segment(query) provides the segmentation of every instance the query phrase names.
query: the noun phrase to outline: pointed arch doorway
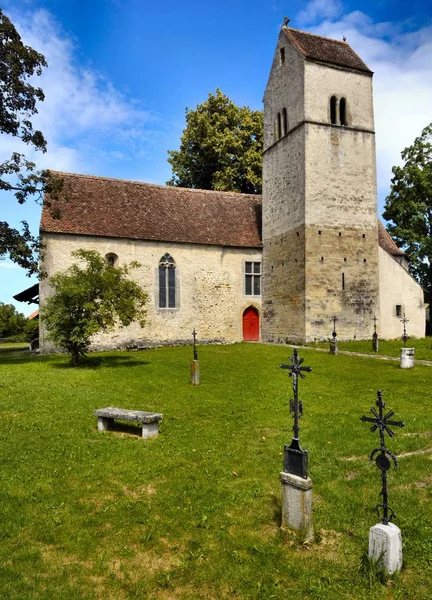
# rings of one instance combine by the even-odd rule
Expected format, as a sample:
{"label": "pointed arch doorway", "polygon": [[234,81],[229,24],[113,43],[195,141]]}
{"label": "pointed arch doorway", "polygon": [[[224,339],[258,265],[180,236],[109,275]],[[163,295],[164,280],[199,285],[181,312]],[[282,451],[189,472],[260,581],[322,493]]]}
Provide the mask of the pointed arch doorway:
{"label": "pointed arch doorway", "polygon": [[259,341],[259,333],[260,329],[259,318],[259,313],[253,306],[249,306],[243,313],[243,341]]}

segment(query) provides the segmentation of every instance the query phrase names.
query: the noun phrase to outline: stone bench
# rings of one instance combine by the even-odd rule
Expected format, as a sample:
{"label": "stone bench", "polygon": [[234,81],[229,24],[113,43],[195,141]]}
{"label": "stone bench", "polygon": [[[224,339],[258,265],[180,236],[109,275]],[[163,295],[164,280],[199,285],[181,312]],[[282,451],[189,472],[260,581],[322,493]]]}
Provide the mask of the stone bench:
{"label": "stone bench", "polygon": [[106,407],[104,408],[95,410],[94,413],[98,418],[98,431],[105,431],[110,429],[115,419],[137,422],[141,424],[142,428],[142,437],[146,439],[156,437],[159,432],[158,423],[163,418],[163,414],[111,407]]}

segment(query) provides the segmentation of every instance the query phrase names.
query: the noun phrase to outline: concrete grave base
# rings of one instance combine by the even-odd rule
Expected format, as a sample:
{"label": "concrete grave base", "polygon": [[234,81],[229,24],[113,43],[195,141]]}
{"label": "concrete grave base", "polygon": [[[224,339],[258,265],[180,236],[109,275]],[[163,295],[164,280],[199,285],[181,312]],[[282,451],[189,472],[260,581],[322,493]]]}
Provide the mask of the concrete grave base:
{"label": "concrete grave base", "polygon": [[338,342],[332,341],[330,341],[330,354],[337,355],[338,355]]}
{"label": "concrete grave base", "polygon": [[191,384],[194,385],[199,385],[200,383],[200,375],[199,360],[195,360],[191,361]]}
{"label": "concrete grave base", "polygon": [[369,537],[369,557],[377,561],[380,567],[390,574],[400,570],[402,566],[402,544],[401,531],[395,524],[391,523],[387,524],[380,523],[370,528]]}
{"label": "concrete grave base", "polygon": [[285,472],[280,472],[280,479],[282,486],[282,527],[286,527],[304,533],[305,541],[313,541],[312,509],[312,482],[310,478],[304,479],[301,477]]}
{"label": "concrete grave base", "polygon": [[400,359],[400,367],[406,369],[415,367],[414,366],[414,355],[415,349],[413,348],[401,348]]}

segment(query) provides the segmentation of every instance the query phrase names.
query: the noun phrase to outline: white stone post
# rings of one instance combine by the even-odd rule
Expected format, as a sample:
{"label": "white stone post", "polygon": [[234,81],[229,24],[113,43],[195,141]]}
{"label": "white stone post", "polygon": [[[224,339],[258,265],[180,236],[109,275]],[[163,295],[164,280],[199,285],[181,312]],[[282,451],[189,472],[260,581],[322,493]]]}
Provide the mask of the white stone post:
{"label": "white stone post", "polygon": [[191,361],[191,384],[194,385],[199,385],[200,383],[200,375],[199,360],[195,360]]}
{"label": "white stone post", "polygon": [[390,574],[401,570],[402,564],[402,541],[400,529],[394,524],[390,522],[386,525],[382,523],[377,524],[370,528],[369,537],[369,557],[377,562],[378,566]]}
{"label": "white stone post", "polygon": [[158,425],[158,421],[153,421],[155,422],[147,423],[143,423],[142,426],[142,438],[147,439],[157,437],[159,432]]}
{"label": "white stone post", "polygon": [[107,418],[103,417],[98,417],[98,431],[107,431],[112,420],[112,419]]}
{"label": "white stone post", "polygon": [[280,472],[280,479],[282,486],[282,527],[286,527],[303,533],[306,541],[313,541],[312,509],[312,482],[310,478],[305,479],[301,477],[285,472]]}
{"label": "white stone post", "polygon": [[415,367],[414,366],[414,355],[415,349],[413,348],[401,348],[400,357],[400,367],[403,368],[407,369]]}

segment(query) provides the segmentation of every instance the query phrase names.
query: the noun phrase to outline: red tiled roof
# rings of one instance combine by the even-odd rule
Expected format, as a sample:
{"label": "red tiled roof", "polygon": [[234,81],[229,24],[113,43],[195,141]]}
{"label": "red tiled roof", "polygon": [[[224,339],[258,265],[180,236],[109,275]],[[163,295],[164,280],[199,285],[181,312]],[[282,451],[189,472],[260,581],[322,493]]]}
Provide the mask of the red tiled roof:
{"label": "red tiled roof", "polygon": [[286,35],[295,46],[306,58],[318,61],[337,65],[372,74],[369,68],[346,42],[335,40],[289,28],[284,27],[282,28]]}
{"label": "red tiled roof", "polygon": [[378,222],[379,245],[390,254],[394,256],[404,256],[405,252],[398,248],[398,247],[385,228],[382,222],[379,219]]}
{"label": "red tiled roof", "polygon": [[[41,231],[134,239],[220,245],[238,247],[261,247],[261,196],[212,191],[207,191],[165,186],[93,176],[53,172],[64,178],[65,200],[53,201],[51,209],[44,206],[41,222]],[[59,210],[59,219],[54,217],[57,206]]]}

